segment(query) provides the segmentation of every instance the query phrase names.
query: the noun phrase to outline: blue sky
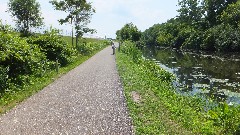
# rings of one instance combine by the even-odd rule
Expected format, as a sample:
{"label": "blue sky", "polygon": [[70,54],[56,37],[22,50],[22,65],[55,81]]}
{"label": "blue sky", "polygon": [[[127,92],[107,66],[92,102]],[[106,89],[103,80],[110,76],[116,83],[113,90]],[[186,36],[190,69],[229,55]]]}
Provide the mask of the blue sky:
{"label": "blue sky", "polygon": [[[176,16],[178,7],[176,6],[179,0],[87,0],[92,3],[93,7],[96,9],[96,13],[92,17],[91,24],[90,22],[89,27],[97,30],[97,33],[94,34],[94,36],[104,37],[105,36],[115,38],[116,29],[117,30],[124,26],[124,24],[132,22],[142,31],[152,26],[153,24],[166,22],[169,19]],[[65,17],[66,13],[53,10],[52,5],[48,1],[50,0],[37,0],[41,5],[42,16],[44,17],[45,28],[52,26],[59,29],[62,29],[64,34],[69,34],[72,26],[66,25],[62,25],[64,26],[59,25],[57,20],[61,18]],[[14,26],[14,22],[9,13],[5,12],[7,9],[7,4],[9,0],[0,0],[0,19],[4,22],[2,23],[7,23]]]}

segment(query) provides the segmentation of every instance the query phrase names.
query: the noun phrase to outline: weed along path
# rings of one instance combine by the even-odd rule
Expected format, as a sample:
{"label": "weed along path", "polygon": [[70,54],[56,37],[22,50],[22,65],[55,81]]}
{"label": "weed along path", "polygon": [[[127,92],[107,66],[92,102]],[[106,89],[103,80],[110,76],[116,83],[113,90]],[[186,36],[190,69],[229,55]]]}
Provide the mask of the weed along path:
{"label": "weed along path", "polygon": [[109,46],[88,60],[51,84],[38,93],[28,99],[16,107],[0,117],[0,135],[12,135],[19,134],[23,135],[36,134],[40,135],[55,134],[69,134],[73,135],[92,134],[120,134],[125,135],[132,134],[132,128],[131,119],[129,118],[123,93],[116,67],[115,61],[115,57],[112,53],[111,47]]}

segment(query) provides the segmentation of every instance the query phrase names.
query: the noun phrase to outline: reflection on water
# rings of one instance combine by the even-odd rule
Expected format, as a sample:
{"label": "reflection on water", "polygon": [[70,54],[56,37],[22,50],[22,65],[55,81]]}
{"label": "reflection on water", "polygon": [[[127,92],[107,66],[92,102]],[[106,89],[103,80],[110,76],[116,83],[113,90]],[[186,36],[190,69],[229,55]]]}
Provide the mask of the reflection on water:
{"label": "reflection on water", "polygon": [[234,54],[234,55],[219,55],[211,55],[200,53],[181,52],[181,51],[166,49],[144,49],[144,56],[153,60],[159,65],[163,68],[172,73],[176,75],[177,81],[173,83],[176,87],[179,92],[183,93],[187,93],[191,95],[200,94],[204,94],[212,97],[218,101],[225,101],[230,104],[232,103],[236,103],[240,104],[240,59],[238,59],[239,55]]}

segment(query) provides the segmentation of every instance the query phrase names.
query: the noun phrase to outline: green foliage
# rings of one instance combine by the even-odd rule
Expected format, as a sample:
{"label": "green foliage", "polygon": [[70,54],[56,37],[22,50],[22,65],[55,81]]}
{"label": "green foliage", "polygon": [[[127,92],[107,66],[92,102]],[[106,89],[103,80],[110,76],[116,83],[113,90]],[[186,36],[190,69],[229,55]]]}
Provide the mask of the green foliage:
{"label": "green foliage", "polygon": [[203,50],[208,51],[235,52],[238,52],[240,47],[240,42],[239,38],[240,26],[239,18],[240,14],[240,4],[235,0],[222,0],[218,1],[214,0],[205,0],[201,1],[195,0],[180,0],[179,3],[180,8],[178,11],[180,16],[173,18],[162,24],[157,24],[151,27],[143,32],[141,40],[145,45],[152,46],[158,46],[171,47],[179,49]]}
{"label": "green foliage", "polygon": [[229,24],[234,26],[235,28],[238,27],[240,19],[240,3],[236,3],[238,4],[232,4],[227,7],[227,9],[222,12],[221,17],[222,18],[220,18],[223,23],[225,24]]}
{"label": "green foliage", "polygon": [[[89,4],[86,0],[59,0],[61,1],[55,0],[51,0],[50,2],[54,7],[56,10],[63,11],[69,14],[64,19],[60,19],[59,21],[61,25],[64,23],[69,23],[73,24],[74,23],[76,34],[76,42],[78,41],[78,37],[82,37],[84,33],[92,32],[91,33],[95,32],[95,30],[93,29],[88,28],[87,25],[90,21],[91,17],[95,11],[92,6],[90,2]],[[76,44],[78,44],[77,42]]]}
{"label": "green foliage", "polygon": [[162,25],[160,24],[154,24],[154,25],[146,30],[142,33],[141,41],[142,41],[146,44],[144,45],[151,46],[157,46],[159,42],[157,42],[158,35],[161,30]]}
{"label": "green foliage", "polygon": [[4,88],[5,90],[8,86],[8,82],[9,76],[8,77],[9,72],[8,74],[9,70],[9,68],[7,67],[1,67],[0,65],[0,85],[1,83],[0,88],[0,93],[4,92]]}
{"label": "green foliage", "polygon": [[9,34],[3,33],[5,32],[0,32],[0,51],[1,55],[0,64],[4,66],[5,67],[9,67],[9,74],[11,77],[16,76],[20,74],[29,74],[38,73],[42,72],[42,68],[43,62],[47,60],[45,56],[42,52],[41,54],[40,48],[36,45],[32,45],[28,44],[26,40],[15,36],[16,35]]}
{"label": "green foliage", "polygon": [[83,40],[77,45],[77,48],[78,52],[84,55],[88,55],[92,53],[97,50],[101,49],[107,46],[108,45],[110,45],[110,42],[106,40],[97,41],[91,42],[87,42]]}
{"label": "green foliage", "polygon": [[239,29],[236,29],[232,26],[227,24],[227,25],[222,24],[217,26],[216,26],[209,29],[204,33],[204,38],[203,43],[201,46],[201,48],[205,50],[217,51],[228,52],[226,51],[236,52],[240,51],[240,45],[239,47],[240,39],[239,40],[240,33]]}
{"label": "green foliage", "polygon": [[154,35],[157,40],[156,40],[158,44],[156,45],[161,46],[168,46],[173,47],[177,45],[178,44],[176,40],[177,40],[177,38],[180,28],[181,25],[178,22],[177,24],[177,20],[173,19],[170,20],[166,23],[162,24],[160,28],[161,28],[158,33],[158,35]]}
{"label": "green foliage", "polygon": [[140,50],[136,47],[136,44],[130,41],[126,41],[122,44],[121,48],[121,52],[122,52],[130,56],[132,56],[133,61],[136,62],[141,62],[142,58],[142,54]]}
{"label": "green foliage", "polygon": [[223,130],[222,129],[221,134],[239,134],[240,132],[240,119],[239,115],[240,109],[239,107],[229,106],[228,104],[224,103],[220,103],[218,107],[213,110],[210,110],[208,113],[208,115],[209,119],[213,121],[214,125],[221,127]]}
{"label": "green foliage", "polygon": [[127,55],[132,58],[132,60],[136,63],[140,64],[144,62],[145,66],[150,68],[147,69],[152,73],[152,75],[161,80],[166,81],[171,81],[172,78],[173,80],[173,75],[165,71],[155,64],[154,62],[146,60],[143,60],[142,56],[142,52],[138,49],[135,43],[129,41],[125,41],[122,45],[121,52]]}
{"label": "green foliage", "polygon": [[45,31],[45,33],[41,35],[36,35],[31,37],[27,40],[28,42],[29,43],[38,45],[41,49],[41,53],[42,51],[46,56],[48,60],[52,61],[56,61],[56,59],[58,59],[61,65],[64,66],[73,61],[77,53],[77,51],[72,47],[63,39],[62,40],[62,36],[60,36],[59,31],[55,29],[51,29],[50,31]]}
{"label": "green foliage", "polygon": [[[19,37],[19,33],[13,32],[9,26],[2,26],[1,22],[0,24],[0,85],[0,114],[1,114],[12,108],[17,104],[24,100],[30,96],[41,90],[63,74],[66,73],[80,64],[108,45],[109,45],[109,41],[101,41],[94,39],[87,39],[86,42],[98,42],[99,43],[98,47],[95,43],[95,50],[91,53],[85,56],[80,54],[74,49],[66,43],[70,38],[65,36],[64,39],[59,35],[58,31],[54,29],[42,35],[36,35],[31,37],[25,38]],[[58,74],[55,70],[55,56],[59,56],[61,62],[63,62],[62,65],[67,61],[67,66],[60,66]],[[47,53],[51,51],[51,53]]]}
{"label": "green foliage", "polygon": [[2,24],[2,20],[0,18],[0,31],[3,32],[8,33],[13,32],[12,28],[8,25],[4,25]]}
{"label": "green foliage", "polygon": [[189,25],[194,24],[200,21],[203,15],[203,11],[201,6],[199,6],[199,0],[180,0],[178,4],[181,8],[178,10],[179,14],[179,18],[181,21],[182,22],[189,24]]}
{"label": "green foliage", "polygon": [[226,52],[228,51],[235,52],[239,52],[240,50],[240,44],[239,46],[240,40],[240,31],[239,29],[235,29],[233,26],[229,25],[224,25],[223,27],[223,24],[218,27],[220,27],[219,30],[219,36],[216,40],[216,47],[218,51]]}
{"label": "green foliage", "polygon": [[208,22],[210,27],[212,27],[216,25],[219,25],[221,23],[220,18],[219,18],[222,13],[227,7],[230,4],[235,3],[238,1],[236,0],[203,0],[203,6],[206,13],[206,17],[205,17],[207,21]]}
{"label": "green foliage", "polygon": [[182,26],[181,24],[178,28],[178,34],[175,40],[175,43],[173,47],[178,49],[181,48],[182,45],[186,42],[187,38],[189,38],[192,33],[193,30],[194,32],[194,29],[190,26],[182,24]]}
{"label": "green foliage", "polygon": [[157,36],[157,41],[159,46],[168,46],[174,44],[172,42],[174,39],[174,37],[169,33],[164,32],[160,31],[159,34],[158,38]]}
{"label": "green foliage", "polygon": [[203,48],[200,48],[201,43],[202,45],[203,39],[203,33],[202,31],[194,30],[196,29],[191,29],[189,35],[181,47],[182,49],[186,49],[199,50]]}
{"label": "green foliage", "polygon": [[129,40],[135,42],[140,40],[141,34],[140,30],[138,30],[138,28],[132,23],[127,23],[129,24],[125,24],[123,28],[122,28],[116,32],[117,38],[117,39],[122,41]]}
{"label": "green foliage", "polygon": [[13,15],[12,16],[16,18],[16,25],[18,29],[23,35],[23,36],[27,36],[29,33],[31,28],[39,27],[39,26],[43,25],[43,21],[42,23],[43,18],[41,17],[40,8],[40,4],[34,0],[10,0],[8,4],[9,8],[9,12]]}

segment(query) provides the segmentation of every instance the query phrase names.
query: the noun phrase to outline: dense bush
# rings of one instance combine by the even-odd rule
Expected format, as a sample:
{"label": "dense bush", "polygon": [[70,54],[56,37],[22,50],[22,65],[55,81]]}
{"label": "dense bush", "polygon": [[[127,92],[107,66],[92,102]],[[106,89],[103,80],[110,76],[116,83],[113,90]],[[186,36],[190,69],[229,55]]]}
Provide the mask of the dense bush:
{"label": "dense bush", "polygon": [[14,32],[10,27],[0,24],[0,52],[1,56],[0,57],[0,93],[4,92],[7,88],[14,89],[19,86],[24,86],[29,83],[31,83],[29,79],[31,75],[32,76],[40,76],[44,75],[46,71],[55,68],[55,62],[58,57],[60,64],[65,65],[69,63],[74,60],[74,55],[76,57],[77,51],[67,44],[58,34],[58,30],[51,30],[50,32],[46,32],[42,35],[36,35],[28,38],[24,38],[20,37],[18,33]]}
{"label": "dense bush", "polygon": [[159,46],[165,46],[165,47],[175,44],[173,43],[174,39],[174,36],[173,38],[172,34],[161,31],[160,30],[159,35],[157,38],[157,42]]}
{"label": "dense bush", "polygon": [[46,59],[45,55],[41,52],[39,47],[36,45],[28,44],[26,40],[11,34],[7,34],[3,32],[0,32],[0,52],[1,56],[0,63],[3,67],[9,67],[9,76],[11,77],[19,75],[28,74],[38,73],[42,72],[43,68],[42,67],[43,64]]}
{"label": "dense bush", "polygon": [[236,29],[232,26],[230,25],[226,25],[222,26],[223,24],[221,26],[221,31],[219,31],[219,36],[216,40],[216,45],[217,51],[228,52],[226,51],[236,52],[240,51],[240,30]]}
{"label": "dense bush", "polygon": [[41,53],[42,51],[46,56],[48,60],[52,61],[56,61],[57,58],[62,66],[63,64],[63,66],[71,62],[72,62],[76,55],[76,50],[71,46],[63,39],[62,40],[62,36],[59,35],[59,31],[55,29],[51,29],[50,31],[45,31],[45,33],[40,35],[36,35],[29,38],[27,39],[28,43],[34,44],[38,45],[41,49]]}
{"label": "dense bush", "polygon": [[240,3],[235,3],[237,4],[231,4],[226,8],[228,9],[224,10],[220,17],[221,21],[225,24],[229,24],[235,26],[233,27],[238,27],[240,19]]}
{"label": "dense bush", "polygon": [[141,41],[145,43],[146,46],[156,46],[158,45],[157,41],[157,37],[159,34],[159,32],[162,26],[161,24],[156,24],[151,27],[147,29],[143,32],[142,33]]}
{"label": "dense bush", "polygon": [[240,30],[235,28],[232,26],[228,24],[227,25],[223,24],[216,26],[209,29],[204,33],[203,40],[203,44],[201,44],[201,48],[204,50],[213,51],[219,51],[224,52],[228,51],[235,52],[240,51]]}
{"label": "dense bush", "polygon": [[201,49],[200,46],[202,44],[203,40],[203,33],[202,31],[192,30],[190,36],[186,39],[181,48],[184,49],[188,49],[199,50]]}
{"label": "dense bush", "polygon": [[8,67],[1,67],[0,65],[0,85],[1,83],[0,88],[0,93],[4,92],[4,88],[5,90],[8,86],[8,77],[9,79],[8,75],[9,69]]}
{"label": "dense bush", "polygon": [[132,56],[133,60],[136,62],[140,62],[142,59],[142,53],[136,46],[136,44],[130,41],[126,41],[122,44],[121,48],[121,52],[122,52],[130,56]]}
{"label": "dense bush", "polygon": [[106,40],[102,40],[101,42],[90,42],[86,43],[84,40],[78,44],[77,47],[78,52],[84,55],[86,55],[90,54],[95,51],[103,48],[107,46],[108,45],[110,45],[110,42]]}

